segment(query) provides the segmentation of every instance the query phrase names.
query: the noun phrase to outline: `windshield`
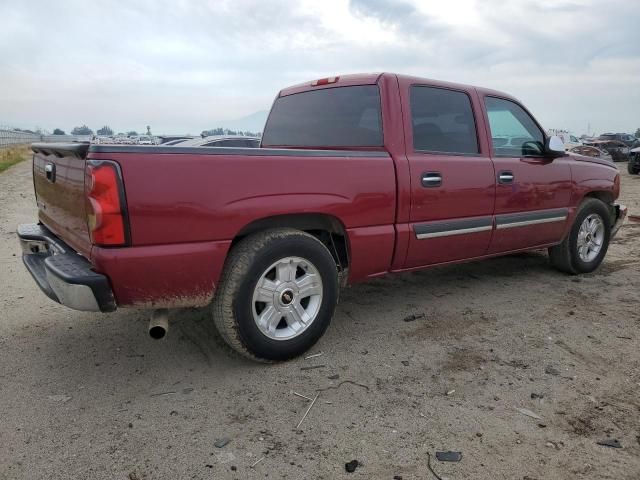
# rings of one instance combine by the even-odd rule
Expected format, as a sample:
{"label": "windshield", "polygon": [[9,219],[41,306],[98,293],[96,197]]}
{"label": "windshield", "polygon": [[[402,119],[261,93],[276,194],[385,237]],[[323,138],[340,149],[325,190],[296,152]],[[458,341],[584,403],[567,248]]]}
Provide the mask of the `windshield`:
{"label": "windshield", "polygon": [[266,123],[262,146],[348,147],[382,147],[383,141],[379,87],[375,85],[363,85],[309,91],[277,98]]}

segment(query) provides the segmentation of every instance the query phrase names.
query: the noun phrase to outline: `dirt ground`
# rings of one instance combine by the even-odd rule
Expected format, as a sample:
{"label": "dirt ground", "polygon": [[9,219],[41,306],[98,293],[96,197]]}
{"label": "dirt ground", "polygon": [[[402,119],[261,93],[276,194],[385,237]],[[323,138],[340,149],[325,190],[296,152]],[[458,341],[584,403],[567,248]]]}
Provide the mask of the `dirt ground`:
{"label": "dirt ground", "polygon": [[[0,175],[0,479],[223,479],[290,478],[431,479],[427,456],[443,449],[463,452],[460,463],[430,462],[442,479],[640,479],[640,223],[627,223],[611,246],[605,262],[596,273],[573,278],[552,270],[542,252],[389,277],[345,289],[330,329],[313,351],[324,355],[267,367],[230,356],[218,347],[207,310],[175,312],[167,340],[153,342],[146,334],[148,317],[144,311],[124,310],[105,315],[72,311],[47,300],[23,267],[15,232],[18,223],[34,222],[36,212],[28,161]],[[622,200],[632,212],[640,213],[640,177],[623,174]],[[300,428],[296,429],[310,402],[291,393],[319,397]],[[623,448],[602,447],[595,442],[618,438]],[[345,462],[356,459],[361,463],[354,473],[345,473]],[[232,440],[219,449],[213,443],[224,436]],[[516,409],[529,409],[541,418],[531,418]]]}

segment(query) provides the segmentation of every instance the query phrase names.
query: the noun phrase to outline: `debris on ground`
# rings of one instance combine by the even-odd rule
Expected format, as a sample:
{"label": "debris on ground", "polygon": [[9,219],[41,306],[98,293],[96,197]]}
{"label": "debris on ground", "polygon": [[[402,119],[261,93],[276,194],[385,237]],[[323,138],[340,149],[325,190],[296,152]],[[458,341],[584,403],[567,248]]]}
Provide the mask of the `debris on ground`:
{"label": "debris on ground", "polygon": [[554,449],[559,450],[564,446],[564,442],[560,441],[557,442],[553,441],[547,441],[545,445],[550,448],[556,448]]}
{"label": "debris on ground", "polygon": [[595,442],[599,445],[608,447],[613,448],[622,448],[622,446],[618,440],[616,439],[608,439]]}
{"label": "debris on ground", "polygon": [[535,393],[531,393],[531,399],[543,399],[544,397],[544,395],[542,394]]}
{"label": "debris on ground", "polygon": [[431,455],[428,451],[427,453],[427,466],[429,470],[434,476],[437,480],[443,480],[434,470],[431,465]]}
{"label": "debris on ground", "polygon": [[156,397],[158,396],[173,395],[178,393],[175,391],[166,391],[168,392],[163,392],[151,394],[150,397]]}
{"label": "debris on ground", "polygon": [[322,356],[323,354],[324,356],[324,352],[321,351],[321,352],[314,354],[309,355],[305,357],[305,361],[306,360]]}
{"label": "debris on ground", "polygon": [[47,397],[49,398],[48,399],[55,402],[65,403],[69,401],[72,397],[71,396],[63,395],[51,395]]}
{"label": "debris on ground", "polygon": [[331,374],[333,375],[329,375],[327,378],[331,380],[336,380],[340,378],[339,374]]}
{"label": "debris on ground", "polygon": [[226,437],[222,437],[214,442],[214,446],[217,448],[222,448],[227,445],[230,441],[230,438]]}
{"label": "debris on ground", "polygon": [[462,457],[462,452],[447,451],[443,452],[436,452],[436,459],[442,462],[458,462],[460,461]]}
{"label": "debris on ground", "polygon": [[263,456],[251,465],[250,468],[253,468],[258,464],[266,458]]}
{"label": "debris on ground", "polygon": [[543,418],[530,410],[524,408],[520,408],[516,407],[515,409],[522,414],[538,420],[540,420]]}
{"label": "debris on ground", "polygon": [[405,366],[409,366],[409,362],[408,360],[404,360],[400,362]]}
{"label": "debris on ground", "polygon": [[301,367],[300,370],[310,370],[322,368],[326,367],[326,365],[324,364],[319,364],[321,365],[307,366]]}
{"label": "debris on ground", "polygon": [[411,322],[416,320],[419,319],[425,318],[427,316],[423,313],[421,314],[412,314],[405,317],[404,317],[403,321],[406,322]]}
{"label": "debris on ground", "polygon": [[451,394],[455,393],[455,389],[453,389],[446,392],[447,397],[448,396],[453,395]]}
{"label": "debris on ground", "polygon": [[352,460],[352,461],[345,463],[345,471],[349,473],[353,473],[360,464],[359,464],[358,460]]}
{"label": "debris on ground", "polygon": [[319,396],[319,393],[316,394],[316,395],[311,402],[311,403],[300,421],[297,426],[296,429],[298,429],[301,427],[300,426],[305,419],[309,413],[311,409],[314,405]]}
{"label": "debris on ground", "polygon": [[294,391],[292,391],[290,392],[296,396],[303,398],[309,401],[312,401],[313,399],[309,397]]}
{"label": "debris on ground", "polygon": [[554,367],[552,366],[547,366],[545,369],[545,373],[551,375],[557,376],[560,375],[560,371]]}

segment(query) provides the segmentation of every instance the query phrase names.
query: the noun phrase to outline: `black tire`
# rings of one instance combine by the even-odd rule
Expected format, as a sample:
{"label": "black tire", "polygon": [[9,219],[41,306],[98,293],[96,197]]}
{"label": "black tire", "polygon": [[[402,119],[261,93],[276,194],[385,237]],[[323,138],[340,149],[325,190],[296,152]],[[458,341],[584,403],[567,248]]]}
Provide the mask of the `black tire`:
{"label": "black tire", "polygon": [[639,173],[638,169],[634,168],[630,160],[627,165],[627,169],[629,174],[633,174],[634,175]]}
{"label": "black tire", "polygon": [[[569,233],[562,243],[548,249],[549,256],[551,264],[557,269],[566,273],[573,274],[588,273],[593,271],[598,268],[607,253],[611,232],[611,224],[610,213],[606,204],[599,200],[594,198],[588,198],[583,201],[579,207],[573,224]],[[588,262],[582,260],[578,252],[578,234],[581,226],[586,217],[593,214],[600,216],[604,226],[604,235],[602,247],[596,257],[592,260]]]}
{"label": "black tire", "polygon": [[[332,255],[325,245],[315,237],[302,231],[291,229],[273,229],[254,234],[244,239],[234,247],[227,258],[221,280],[213,302],[213,314],[214,322],[221,336],[232,349],[253,360],[267,362],[288,360],[302,354],[315,344],[328,328],[337,303],[339,288],[337,267]],[[296,256],[307,260],[313,264],[319,273],[322,280],[322,298],[318,312],[315,318],[301,334],[288,340],[275,340],[268,337],[260,331],[253,317],[253,295],[254,289],[263,272],[271,265],[281,259],[290,256]]]}

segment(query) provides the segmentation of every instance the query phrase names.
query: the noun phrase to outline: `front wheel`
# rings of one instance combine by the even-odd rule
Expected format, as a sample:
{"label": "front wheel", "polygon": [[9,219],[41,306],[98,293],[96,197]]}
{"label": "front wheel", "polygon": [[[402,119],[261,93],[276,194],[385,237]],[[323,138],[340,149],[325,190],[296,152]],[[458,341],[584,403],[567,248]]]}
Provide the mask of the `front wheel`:
{"label": "front wheel", "polygon": [[333,257],[325,245],[312,235],[294,229],[278,229],[257,233],[246,238],[233,248],[228,258],[213,306],[214,322],[222,337],[231,348],[252,359],[262,361],[278,361],[290,359],[301,354],[313,346],[326,330],[332,318],[338,295],[338,273]]}
{"label": "front wheel", "polygon": [[551,263],[556,269],[572,274],[593,272],[602,262],[608,249],[611,231],[610,213],[606,205],[600,200],[593,198],[588,198],[579,207],[571,230],[562,243],[549,249],[549,255]]}

